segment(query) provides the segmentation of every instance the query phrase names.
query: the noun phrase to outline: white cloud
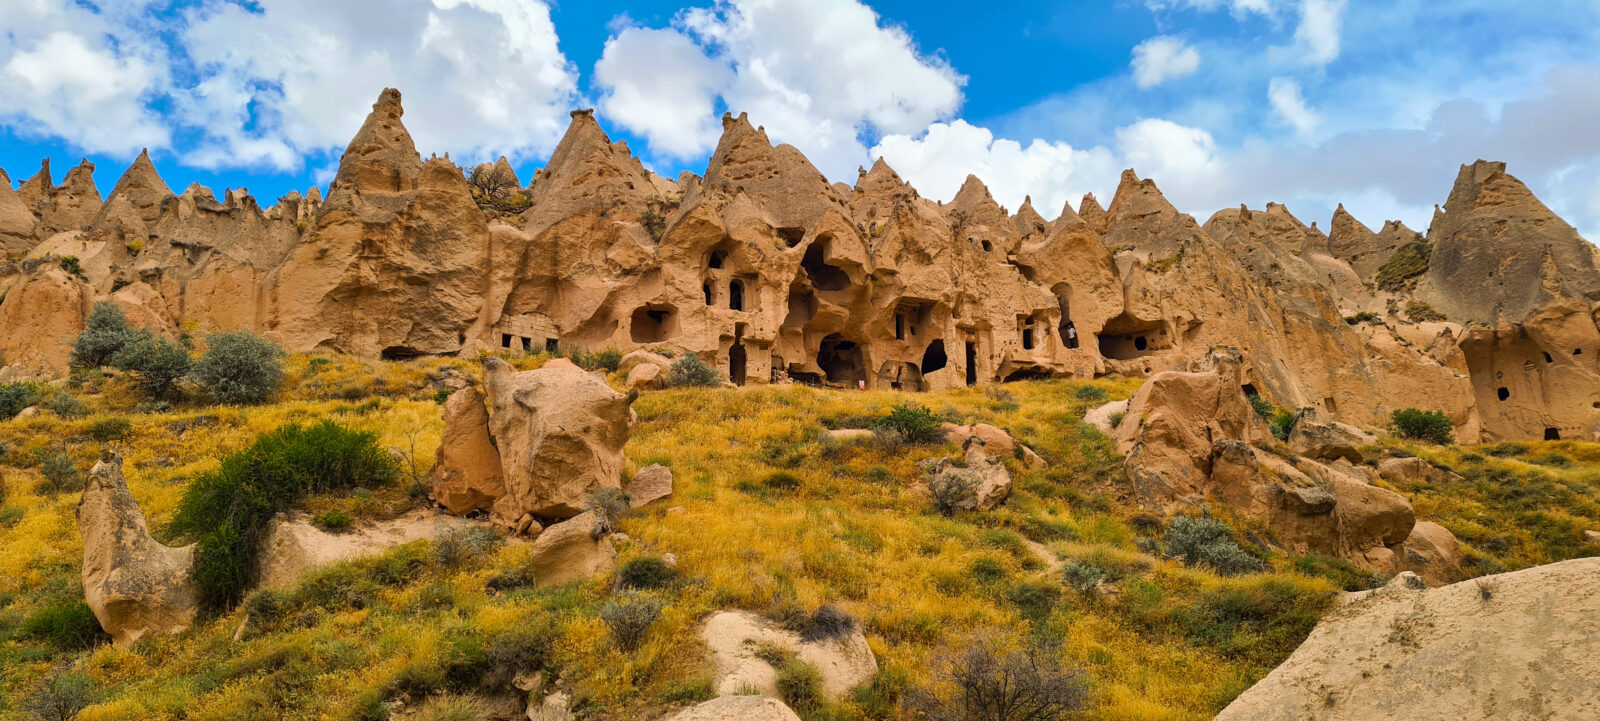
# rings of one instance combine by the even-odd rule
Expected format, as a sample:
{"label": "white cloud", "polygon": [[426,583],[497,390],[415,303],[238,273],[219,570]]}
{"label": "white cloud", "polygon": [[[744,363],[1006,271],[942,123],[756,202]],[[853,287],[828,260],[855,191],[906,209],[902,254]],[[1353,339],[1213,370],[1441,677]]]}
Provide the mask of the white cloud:
{"label": "white cloud", "polygon": [[1268,92],[1269,101],[1276,117],[1291,126],[1301,136],[1310,136],[1320,123],[1320,117],[1306,105],[1299,84],[1290,78],[1277,77],[1270,81]]}
{"label": "white cloud", "polygon": [[566,126],[566,112],[576,101],[576,71],[559,50],[547,4],[517,0],[347,0],[261,0],[248,7],[212,0],[192,13],[182,42],[202,75],[197,85],[177,98],[188,122],[205,130],[206,140],[187,160],[204,168],[259,164],[282,170],[297,169],[305,152],[342,148],[383,87],[398,87],[405,94],[406,124],[423,152],[454,152],[462,160],[549,153]]}
{"label": "white cloud", "polygon": [[1301,0],[1301,20],[1295,32],[1296,40],[1306,46],[1308,62],[1317,65],[1327,65],[1340,55],[1342,16],[1348,0]]}
{"label": "white cloud", "polygon": [[675,159],[698,159],[717,143],[721,128],[715,112],[717,95],[732,81],[732,71],[724,64],[707,57],[691,39],[674,29],[624,28],[608,40],[594,73],[595,83],[607,90],[599,102],[599,111],[611,121],[646,138],[651,151]]}
{"label": "white cloud", "polygon": [[1124,159],[1144,177],[1184,182],[1196,181],[1204,182],[1218,171],[1219,165],[1217,144],[1210,133],[1202,129],[1184,126],[1165,119],[1151,118],[1117,129],[1116,137]]}
{"label": "white cloud", "polygon": [[[694,40],[706,56],[722,66],[727,74],[701,66],[697,77],[683,81],[697,88],[713,88],[725,109],[749,113],[753,121],[764,126],[773,140],[797,145],[829,177],[848,180],[867,155],[862,136],[920,133],[931,123],[955,113],[961,102],[964,79],[940,58],[921,56],[909,35],[901,28],[883,25],[875,11],[855,0],[815,0],[811,2],[772,2],[768,0],[719,0],[715,6],[687,9],[674,21],[679,31]],[[672,137],[671,155],[688,155],[692,149],[689,139],[699,139],[699,152],[707,152],[714,143],[682,131],[685,119],[661,117],[653,120],[634,113],[627,121],[648,137]],[[596,79],[608,96],[654,82],[654,68],[618,62],[608,65],[605,79]]]}
{"label": "white cloud", "polygon": [[1187,45],[1181,38],[1169,36],[1158,36],[1146,40],[1134,48],[1131,64],[1136,84],[1141,88],[1150,88],[1169,80],[1185,77],[1194,74],[1199,68],[1202,58],[1196,49]]}
{"label": "white cloud", "polygon": [[991,130],[959,120],[949,123],[935,123],[919,138],[896,134],[885,137],[870,151],[874,158],[881,157],[924,196],[945,201],[952,200],[970,173],[983,180],[997,201],[1014,212],[1030,194],[1037,208],[1045,217],[1053,217],[1068,200],[1075,201],[1088,191],[1103,194],[1114,185],[1118,170],[1117,159],[1105,148],[1078,150],[1065,143],[1053,143],[1036,139],[1026,147],[1013,140],[995,138]]}
{"label": "white cloud", "polygon": [[[147,103],[165,84],[166,76],[159,50],[123,24],[107,22],[106,18],[80,5],[57,0],[0,0],[0,18],[4,18],[4,32],[0,32],[0,122],[29,135],[65,137],[88,151],[130,154],[145,146],[165,147],[170,140],[170,133]],[[115,8],[120,13],[138,12],[137,4]]]}

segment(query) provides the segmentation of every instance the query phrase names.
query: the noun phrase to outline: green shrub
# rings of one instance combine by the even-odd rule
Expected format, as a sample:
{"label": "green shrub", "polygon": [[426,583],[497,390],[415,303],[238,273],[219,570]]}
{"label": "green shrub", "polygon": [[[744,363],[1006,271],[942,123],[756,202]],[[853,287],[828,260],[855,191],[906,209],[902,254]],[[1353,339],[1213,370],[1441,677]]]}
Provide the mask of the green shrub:
{"label": "green shrub", "polygon": [[786,471],[775,471],[764,478],[762,484],[766,489],[782,493],[792,492],[798,490],[802,484],[801,480],[793,474]]}
{"label": "green shrub", "polygon": [[1105,400],[1108,394],[1104,388],[1096,386],[1081,386],[1075,390],[1075,396],[1077,400],[1091,402],[1097,402]]}
{"label": "green shrub", "polygon": [[484,680],[494,686],[509,688],[518,674],[537,672],[545,667],[557,635],[555,628],[547,616],[531,618],[513,629],[496,637],[491,643],[487,651],[488,667]]}
{"label": "green shrub", "polygon": [[1276,411],[1269,423],[1270,429],[1274,437],[1281,442],[1287,442],[1295,421],[1295,415],[1289,411],[1280,409]]}
{"label": "green shrub", "polygon": [[131,422],[125,417],[113,417],[96,421],[90,425],[87,432],[89,437],[94,440],[102,443],[125,438],[131,430]]}
{"label": "green shrub", "polygon": [[503,539],[493,529],[479,526],[469,527],[454,526],[446,529],[435,536],[432,543],[431,552],[434,562],[446,570],[454,570],[471,561],[488,553],[498,546]]}
{"label": "green shrub", "polygon": [[34,388],[31,384],[20,382],[7,383],[0,386],[0,421],[10,420],[23,410],[35,402],[37,394]]}
{"label": "green shrub", "polygon": [[535,580],[531,571],[525,566],[518,566],[513,568],[501,570],[487,580],[485,586],[491,591],[506,592],[531,587]]}
{"label": "green shrub", "polygon": [[652,597],[636,591],[627,591],[609,599],[599,612],[600,618],[611,630],[620,648],[625,651],[632,651],[641,643],[649,629],[659,617],[663,608],[662,602]]}
{"label": "green shrub", "polygon": [[906,441],[913,443],[932,443],[944,440],[944,434],[940,420],[928,409],[919,405],[896,404],[887,415],[874,424],[874,429],[885,428],[898,431],[904,435]]}
{"label": "green shrub", "polygon": [[647,232],[653,241],[659,242],[665,231],[667,223],[666,219],[653,207],[647,207],[641,217],[640,221],[642,226]]}
{"label": "green shrub", "polygon": [[117,352],[130,343],[148,337],[147,332],[129,327],[122,309],[113,302],[96,302],[86,320],[85,329],[74,342],[70,357],[70,365],[76,368],[96,368],[106,365]]}
{"label": "green shrub", "polygon": [[71,457],[61,452],[43,452],[40,457],[40,472],[44,480],[39,484],[38,491],[43,495],[52,495],[57,493],[80,490],[82,486],[82,474]]}
{"label": "green shrub", "polygon": [[272,589],[258,589],[245,599],[243,606],[251,621],[259,625],[268,625],[283,617],[292,606],[292,599],[284,592]]}
{"label": "green shrub", "polygon": [[47,721],[70,721],[78,716],[79,712],[96,701],[98,694],[96,688],[88,677],[74,672],[59,672],[48,677],[34,693],[22,699],[20,709]]}
{"label": "green shrub", "polygon": [[27,636],[48,642],[63,650],[74,651],[90,648],[111,638],[104,632],[90,607],[83,600],[73,599],[46,606],[30,616],[23,626],[23,633]]}
{"label": "green shrub", "polygon": [[336,533],[346,531],[351,527],[353,520],[348,514],[338,510],[329,510],[318,514],[312,519],[314,524],[327,531]]}
{"label": "green shrub", "polygon": [[650,556],[642,556],[630,560],[621,566],[617,573],[616,582],[619,587],[630,589],[658,589],[668,587],[676,581],[677,573],[658,557]]}
{"label": "green shrub", "polygon": [[1423,274],[1428,270],[1431,251],[1431,247],[1423,242],[1412,242],[1403,246],[1380,268],[1376,277],[1378,288],[1390,292],[1402,290],[1405,286],[1407,281]]}
{"label": "green shrub", "polygon": [[281,360],[284,352],[279,346],[249,331],[234,331],[210,335],[207,339],[207,351],[193,367],[192,376],[206,395],[223,403],[236,404],[249,404],[265,402],[276,392],[284,375]]}
{"label": "green shrub", "polygon": [[1087,592],[1096,588],[1105,576],[1104,570],[1097,565],[1085,563],[1077,560],[1073,560],[1064,565],[1062,569],[1063,580],[1070,587],[1080,592]]}
{"label": "green shrub", "polygon": [[792,709],[802,715],[820,708],[824,702],[822,673],[815,665],[795,657],[789,657],[776,669],[775,684],[779,698]]}
{"label": "green shrub", "polygon": [[714,387],[718,385],[719,377],[718,372],[710,367],[696,353],[686,353],[671,364],[664,385],[668,387]]}
{"label": "green shrub", "polygon": [[585,498],[585,511],[595,511],[608,528],[613,527],[631,508],[632,497],[619,488],[599,488]]}
{"label": "green shrub", "polygon": [[1060,593],[1056,585],[1043,581],[1022,581],[1014,585],[1007,593],[1007,600],[1017,607],[1024,618],[1037,620],[1047,617],[1054,608],[1059,599]]}
{"label": "green shrub", "polygon": [[147,335],[125,345],[110,358],[110,364],[136,378],[148,397],[157,398],[165,396],[179,380],[188,374],[191,368],[191,361],[188,351],[182,345],[162,338]]}
{"label": "green shrub", "polygon": [[1264,570],[1266,566],[1264,562],[1246,552],[1233,540],[1232,529],[1220,520],[1209,517],[1180,516],[1173,517],[1168,526],[1163,539],[1167,556],[1181,559],[1187,565],[1209,567],[1223,575],[1233,575]]}
{"label": "green shrub", "polygon": [[1381,322],[1381,318],[1376,314],[1369,311],[1359,311],[1353,315],[1345,317],[1344,320],[1348,325],[1357,325],[1363,323],[1368,323],[1368,324]]}
{"label": "green shrub", "polygon": [[1384,579],[1380,574],[1358,568],[1349,562],[1342,559],[1316,554],[1306,554],[1295,558],[1294,569],[1304,575],[1325,578],[1344,591],[1358,591],[1374,589],[1383,585]]}
{"label": "green shrub", "polygon": [[586,370],[604,370],[608,372],[617,372],[622,358],[622,353],[614,348],[598,351],[574,351],[568,356],[573,363]]}
{"label": "green shrub", "polygon": [[63,418],[80,418],[88,415],[90,411],[87,405],[70,393],[64,391],[56,394],[42,403],[42,407]]}
{"label": "green shrub", "polygon": [[812,642],[843,637],[853,632],[858,624],[857,620],[847,612],[830,603],[824,603],[815,610],[805,622],[800,634],[804,641]]}
{"label": "green shrub", "polygon": [[1064,665],[1052,650],[1034,643],[1021,650],[1006,650],[994,640],[980,637],[964,647],[944,650],[933,660],[927,684],[912,693],[908,705],[931,721],[1064,721],[1086,707],[1091,699],[1083,672]]}
{"label": "green shrub", "polygon": [[1395,410],[1391,415],[1391,425],[1394,432],[1401,437],[1441,445],[1448,445],[1454,441],[1454,424],[1447,415],[1440,411],[1423,411],[1413,408]]}
{"label": "green shrub", "polygon": [[928,478],[927,484],[936,509],[943,515],[951,516],[959,509],[966,509],[974,507],[976,490],[979,485],[979,480],[975,473],[965,470],[947,469]]}
{"label": "green shrub", "polygon": [[309,426],[288,424],[258,438],[250,447],[223,457],[220,467],[197,477],[187,488],[169,528],[174,534],[197,542],[192,572],[203,608],[211,612],[220,612],[237,603],[256,577],[260,542],[273,515],[307,494],[354,487],[376,487],[394,482],[400,476],[397,460],[377,443],[377,433],[347,429],[331,421]]}
{"label": "green shrub", "polygon": [[1272,403],[1260,395],[1255,393],[1246,394],[1247,399],[1255,413],[1263,419],[1270,422],[1273,417],[1275,409]]}
{"label": "green shrub", "polygon": [[1447,319],[1445,315],[1436,310],[1429,304],[1425,302],[1412,300],[1408,303],[1405,310],[1406,314],[1415,322],[1445,321]]}

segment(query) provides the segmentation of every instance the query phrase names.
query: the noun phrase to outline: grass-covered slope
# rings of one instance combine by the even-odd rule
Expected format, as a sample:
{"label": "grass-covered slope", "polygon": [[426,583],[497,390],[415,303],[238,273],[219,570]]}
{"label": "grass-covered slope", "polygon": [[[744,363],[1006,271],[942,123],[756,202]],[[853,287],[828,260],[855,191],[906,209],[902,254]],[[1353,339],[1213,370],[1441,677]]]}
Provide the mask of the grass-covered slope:
{"label": "grass-covered slope", "polygon": [[[827,602],[859,621],[882,667],[874,682],[843,702],[803,709],[809,719],[893,719],[899,695],[926,680],[930,658],[976,634],[1047,646],[1060,664],[1083,670],[1090,687],[1090,719],[1205,719],[1285,657],[1312,627],[1338,587],[1360,582],[1360,575],[1333,561],[1262,553],[1275,571],[1227,578],[1146,553],[1162,529],[1117,499],[1122,467],[1108,440],[1078,422],[1094,393],[1079,393],[1084,383],[1041,381],[928,394],[828,391],[803,387],[671,390],[644,394],[635,404],[641,423],[627,450],[631,469],[665,463],[677,478],[675,497],[622,518],[625,575],[664,610],[633,651],[621,650],[601,611],[623,594],[610,578],[538,591],[527,588],[525,543],[456,538],[402,547],[381,558],[322,569],[291,590],[258,594],[187,633],[118,650],[106,644],[82,609],[73,479],[46,479],[46,461],[84,472],[103,442],[121,446],[129,485],[161,537],[189,481],[218,467],[218,459],[284,424],[333,420],[406,452],[401,483],[309,497],[297,503],[312,513],[338,509],[360,520],[397,515],[418,504],[411,476],[426,474],[443,428],[432,375],[451,364],[475,378],[476,366],[463,360],[378,363],[299,357],[289,359],[290,383],[275,404],[250,408],[196,407],[135,414],[136,394],[116,379],[93,379],[73,393],[90,415],[74,418],[52,412],[0,425],[7,494],[0,519],[0,718],[14,718],[50,684],[91,700],[81,719],[373,719],[447,695],[492,696],[509,690],[513,672],[538,668],[569,685],[587,718],[639,719],[707,696],[712,675],[696,626],[709,611],[743,607],[790,623]],[[1600,551],[1581,542],[1583,528],[1599,527],[1592,495],[1600,484],[1600,459],[1590,445],[1530,444],[1517,458],[1417,448],[1468,474],[1467,489],[1400,489],[1417,497],[1419,517],[1439,520],[1467,540],[1484,571]],[[1039,472],[1008,459],[1018,490],[1001,510],[943,516],[908,486],[921,479],[918,460],[956,452],[946,445],[830,441],[824,427],[865,427],[907,401],[921,404],[943,417],[1004,427],[1050,462]],[[1135,381],[1094,382],[1115,400],[1133,393]],[[681,561],[675,574],[664,574],[650,560],[670,552]],[[1097,575],[1108,581],[1101,592],[1077,590]],[[1567,464],[1530,462],[1561,451]]]}

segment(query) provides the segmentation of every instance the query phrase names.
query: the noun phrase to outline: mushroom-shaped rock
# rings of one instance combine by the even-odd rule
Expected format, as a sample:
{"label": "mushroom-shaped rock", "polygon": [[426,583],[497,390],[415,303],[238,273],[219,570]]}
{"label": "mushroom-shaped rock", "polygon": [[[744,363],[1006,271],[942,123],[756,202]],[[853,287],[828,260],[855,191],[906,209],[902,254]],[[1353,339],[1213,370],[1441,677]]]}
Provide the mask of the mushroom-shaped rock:
{"label": "mushroom-shaped rock", "polygon": [[445,429],[430,478],[434,500],[455,515],[464,515],[477,510],[488,510],[505,492],[501,458],[489,435],[489,418],[482,395],[474,388],[466,387],[451,394],[444,405]]}
{"label": "mushroom-shaped rock", "polygon": [[595,511],[589,511],[544,529],[532,545],[530,556],[530,568],[536,585],[542,587],[583,580],[608,572],[615,566],[617,555],[608,535],[602,517]]}
{"label": "mushroom-shaped rock", "polygon": [[800,717],[779,700],[765,696],[746,695],[717,698],[686,709],[671,717],[668,721],[800,721]]}
{"label": "mushroom-shaped rock", "polygon": [[600,488],[620,489],[624,464],[623,448],[636,424],[636,415],[630,406],[636,395],[618,393],[603,380],[569,363],[552,361],[537,370],[517,372],[502,360],[491,357],[486,362],[486,377],[491,406],[489,426],[499,450],[506,492],[492,507],[498,519],[517,519],[526,514],[550,518],[569,518],[583,511],[588,496]]}
{"label": "mushroom-shaped rock", "polygon": [[113,451],[105,451],[91,470],[89,480],[77,513],[84,546],[82,581],[86,600],[102,627],[112,636],[116,645],[123,648],[145,637],[180,632],[195,622],[198,600],[190,576],[195,547],[171,548],[150,537],[144,514],[132,496],[122,475],[122,459]]}
{"label": "mushroom-shaped rock", "polygon": [[724,611],[713,614],[707,620],[701,634],[712,653],[716,669],[713,689],[720,697],[744,693],[751,687],[761,693],[776,694],[776,672],[771,664],[757,656],[757,649],[763,645],[775,646],[793,653],[799,660],[816,666],[821,673],[823,694],[829,698],[839,698],[874,675],[878,668],[877,661],[858,626],[842,636],[807,641],[749,611]]}

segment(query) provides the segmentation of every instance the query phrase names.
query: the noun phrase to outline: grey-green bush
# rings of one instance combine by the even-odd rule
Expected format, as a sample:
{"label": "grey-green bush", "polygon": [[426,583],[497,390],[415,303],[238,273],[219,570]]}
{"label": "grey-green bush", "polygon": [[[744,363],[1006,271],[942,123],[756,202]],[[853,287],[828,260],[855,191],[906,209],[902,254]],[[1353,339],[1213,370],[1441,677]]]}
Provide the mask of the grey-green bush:
{"label": "grey-green bush", "polygon": [[206,395],[223,403],[236,404],[251,404],[265,402],[277,391],[284,374],[281,361],[285,351],[277,345],[254,333],[247,331],[233,331],[210,335],[207,339],[207,351],[194,366],[191,375]]}
{"label": "grey-green bush", "polygon": [[662,601],[636,591],[628,591],[611,598],[600,610],[600,617],[610,628],[620,648],[628,652],[637,648],[650,628],[659,617],[663,606]]}
{"label": "grey-green bush", "polygon": [[1163,540],[1167,555],[1181,559],[1187,566],[1207,566],[1224,575],[1233,575],[1264,570],[1266,563],[1244,551],[1233,539],[1231,527],[1217,519],[1208,517],[1177,516],[1171,520],[1164,535]]}
{"label": "grey-green bush", "polygon": [[0,420],[10,420],[36,400],[37,395],[33,386],[29,384],[20,382],[14,382],[8,384],[0,385]]}
{"label": "grey-green bush", "polygon": [[717,372],[710,367],[694,353],[686,353],[671,364],[664,385],[668,387],[716,387],[719,377]]}
{"label": "grey-green bush", "polygon": [[165,396],[179,380],[189,373],[192,364],[188,351],[182,345],[159,337],[145,336],[127,344],[110,357],[110,365],[131,374],[139,383],[148,397],[157,398]]}
{"label": "grey-green bush", "polygon": [[96,302],[86,320],[85,329],[74,342],[69,361],[74,368],[96,368],[107,364],[114,355],[128,344],[148,336],[147,332],[129,327],[124,314],[120,307],[111,302]]}

